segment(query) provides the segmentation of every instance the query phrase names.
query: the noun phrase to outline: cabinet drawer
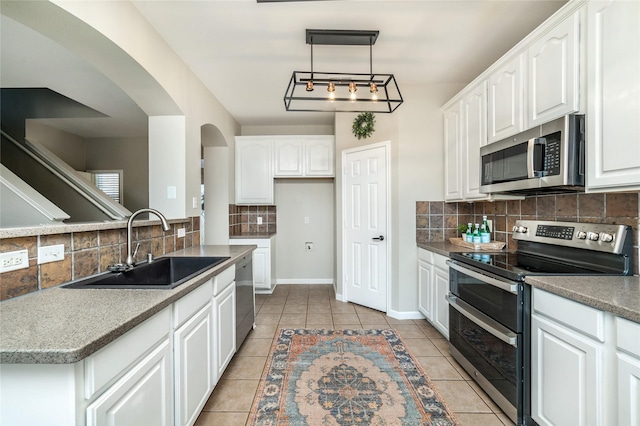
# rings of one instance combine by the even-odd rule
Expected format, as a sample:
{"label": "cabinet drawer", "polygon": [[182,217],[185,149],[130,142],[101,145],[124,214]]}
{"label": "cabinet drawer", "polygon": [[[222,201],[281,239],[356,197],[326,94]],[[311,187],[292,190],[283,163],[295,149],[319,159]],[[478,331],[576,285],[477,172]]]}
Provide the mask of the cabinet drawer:
{"label": "cabinet drawer", "polygon": [[212,279],[207,282],[196,289],[176,302],[174,303],[173,320],[173,324],[174,330],[178,328],[187,320],[199,311],[201,307],[207,304],[213,296]]}
{"label": "cabinet drawer", "polygon": [[447,266],[446,262],[448,259],[448,257],[440,255],[434,252],[433,256],[433,260],[434,266],[435,266],[445,271],[449,271],[448,264]]}
{"label": "cabinet drawer", "polygon": [[171,328],[171,308],[168,307],[85,359],[85,398],[90,399],[99,391],[126,371],[139,359],[155,346],[161,340],[167,338]]}
{"label": "cabinet drawer", "polygon": [[640,358],[640,323],[636,323],[622,318],[617,317],[615,318],[616,334],[616,340],[618,349],[625,351],[639,358]]}
{"label": "cabinet drawer", "polygon": [[539,289],[533,288],[533,310],[575,330],[585,335],[598,340],[604,343],[604,312],[598,310],[560,296],[555,295]]}
{"label": "cabinet drawer", "polygon": [[232,283],[235,279],[235,265],[233,265],[226,269],[216,276],[213,280],[213,296],[216,296]]}
{"label": "cabinet drawer", "polygon": [[433,252],[420,248],[418,250],[418,255],[419,259],[424,261],[430,264],[433,264]]}

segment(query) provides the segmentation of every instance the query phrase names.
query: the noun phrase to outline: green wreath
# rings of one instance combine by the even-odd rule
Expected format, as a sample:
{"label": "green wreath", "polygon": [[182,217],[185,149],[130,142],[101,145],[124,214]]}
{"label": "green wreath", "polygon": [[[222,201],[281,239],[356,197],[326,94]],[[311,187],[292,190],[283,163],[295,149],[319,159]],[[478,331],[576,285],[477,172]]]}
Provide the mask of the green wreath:
{"label": "green wreath", "polygon": [[352,127],[352,131],[355,136],[359,139],[366,138],[370,137],[374,130],[375,118],[373,113],[369,112],[363,112],[357,116],[354,120]]}

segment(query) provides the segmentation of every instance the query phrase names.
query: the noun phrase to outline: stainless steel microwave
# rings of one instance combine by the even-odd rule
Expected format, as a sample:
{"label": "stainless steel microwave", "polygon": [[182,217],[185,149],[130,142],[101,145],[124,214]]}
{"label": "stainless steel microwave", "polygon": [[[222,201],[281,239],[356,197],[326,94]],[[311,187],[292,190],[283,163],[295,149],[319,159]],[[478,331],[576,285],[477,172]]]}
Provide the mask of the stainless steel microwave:
{"label": "stainless steel microwave", "polygon": [[576,191],[583,191],[585,178],[585,115],[568,115],[500,141],[480,147],[481,165],[481,181],[480,192],[485,193],[526,193]]}

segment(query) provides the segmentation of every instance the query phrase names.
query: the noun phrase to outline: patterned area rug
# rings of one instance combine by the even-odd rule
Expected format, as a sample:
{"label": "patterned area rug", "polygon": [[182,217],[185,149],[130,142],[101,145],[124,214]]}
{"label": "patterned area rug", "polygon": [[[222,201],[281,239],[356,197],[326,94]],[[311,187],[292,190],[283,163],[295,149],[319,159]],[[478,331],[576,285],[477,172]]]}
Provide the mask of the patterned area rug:
{"label": "patterned area rug", "polygon": [[293,425],[458,425],[456,419],[446,406],[417,361],[413,357],[393,330],[338,330],[282,329],[272,347],[247,424],[276,426]]}

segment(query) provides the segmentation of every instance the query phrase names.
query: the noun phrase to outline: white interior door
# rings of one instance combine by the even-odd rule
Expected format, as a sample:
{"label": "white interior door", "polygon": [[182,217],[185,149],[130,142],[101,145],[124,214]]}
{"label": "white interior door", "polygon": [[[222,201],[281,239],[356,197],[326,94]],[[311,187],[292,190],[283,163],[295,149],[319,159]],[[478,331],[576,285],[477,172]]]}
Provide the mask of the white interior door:
{"label": "white interior door", "polygon": [[388,235],[388,174],[387,168],[388,156],[388,142],[359,148],[343,152],[343,164],[346,170],[343,183],[344,237],[343,253],[344,289],[348,301],[385,312],[387,311]]}

